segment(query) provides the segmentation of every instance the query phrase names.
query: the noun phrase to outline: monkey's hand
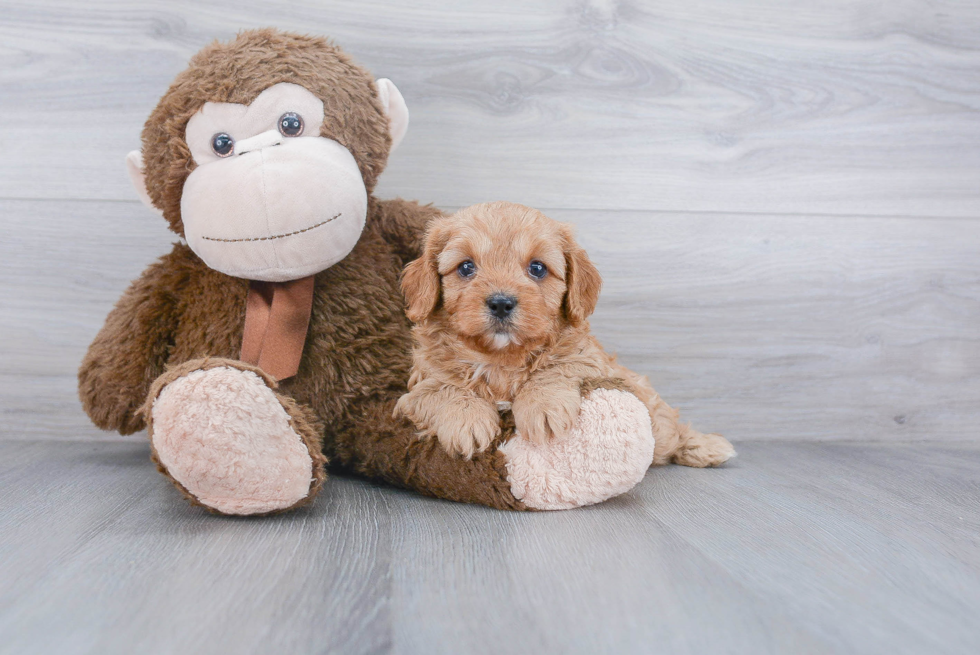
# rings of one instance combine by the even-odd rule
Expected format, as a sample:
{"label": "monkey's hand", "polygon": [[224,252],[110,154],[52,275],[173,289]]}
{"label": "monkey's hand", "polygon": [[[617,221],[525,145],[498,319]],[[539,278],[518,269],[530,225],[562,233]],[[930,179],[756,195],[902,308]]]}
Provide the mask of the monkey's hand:
{"label": "monkey's hand", "polygon": [[123,434],[130,434],[144,428],[144,420],[137,410],[143,405],[151,384],[164,370],[176,322],[175,300],[172,286],[167,279],[170,268],[169,255],[148,268],[125,292],[107,318],[104,325],[89,347],[78,372],[79,394],[84,409],[94,423],[103,430],[116,430]]}

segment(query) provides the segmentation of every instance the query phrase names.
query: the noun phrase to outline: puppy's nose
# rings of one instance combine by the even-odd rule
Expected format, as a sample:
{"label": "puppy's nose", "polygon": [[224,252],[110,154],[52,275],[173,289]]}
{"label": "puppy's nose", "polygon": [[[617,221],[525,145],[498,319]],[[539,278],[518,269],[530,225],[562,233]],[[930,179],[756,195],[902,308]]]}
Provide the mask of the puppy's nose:
{"label": "puppy's nose", "polygon": [[499,293],[491,296],[487,300],[487,305],[491,313],[498,319],[505,319],[509,318],[517,304],[517,299],[513,296]]}

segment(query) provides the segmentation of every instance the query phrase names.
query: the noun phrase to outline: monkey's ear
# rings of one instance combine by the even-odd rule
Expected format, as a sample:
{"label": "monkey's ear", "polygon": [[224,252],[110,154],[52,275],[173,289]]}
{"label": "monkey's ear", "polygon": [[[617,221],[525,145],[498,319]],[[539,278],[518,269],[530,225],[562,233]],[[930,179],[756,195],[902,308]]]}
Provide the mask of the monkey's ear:
{"label": "monkey's ear", "polygon": [[409,112],[403,97],[393,82],[385,78],[379,78],[376,82],[380,100],[389,121],[389,127],[392,140],[391,153],[398,146],[407,131],[409,120]]}
{"label": "monkey's ear", "polygon": [[154,206],[146,189],[141,151],[135,150],[129,153],[126,158],[126,166],[132,183],[139,197],[143,204],[162,217],[162,211]]}

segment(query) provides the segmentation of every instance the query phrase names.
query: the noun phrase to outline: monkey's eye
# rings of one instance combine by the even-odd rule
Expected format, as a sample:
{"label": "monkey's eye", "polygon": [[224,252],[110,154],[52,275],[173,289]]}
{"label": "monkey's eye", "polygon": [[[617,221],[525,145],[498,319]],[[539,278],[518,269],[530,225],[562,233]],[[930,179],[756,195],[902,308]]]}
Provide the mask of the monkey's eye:
{"label": "monkey's eye", "polygon": [[534,259],[529,265],[527,270],[529,275],[533,278],[540,280],[546,276],[548,271],[544,263]]}
{"label": "monkey's eye", "polygon": [[467,279],[472,277],[476,272],[476,266],[472,260],[467,260],[457,265],[457,272],[462,278]]}
{"label": "monkey's eye", "polygon": [[301,116],[294,112],[287,112],[280,117],[278,124],[278,129],[283,136],[292,137],[298,136],[302,133],[304,126]]}
{"label": "monkey's eye", "polygon": [[218,133],[213,136],[211,140],[211,146],[214,153],[219,157],[227,157],[234,153],[234,139],[226,133]]}

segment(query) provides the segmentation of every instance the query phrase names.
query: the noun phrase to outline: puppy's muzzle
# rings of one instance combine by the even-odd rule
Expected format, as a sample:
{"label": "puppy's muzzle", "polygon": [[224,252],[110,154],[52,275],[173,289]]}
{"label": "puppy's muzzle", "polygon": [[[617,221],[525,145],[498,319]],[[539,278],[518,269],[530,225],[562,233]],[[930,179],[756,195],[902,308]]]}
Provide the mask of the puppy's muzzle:
{"label": "puppy's muzzle", "polygon": [[496,293],[487,298],[486,303],[489,310],[492,316],[501,321],[506,321],[510,319],[517,305],[517,298],[510,295],[500,293]]}

